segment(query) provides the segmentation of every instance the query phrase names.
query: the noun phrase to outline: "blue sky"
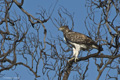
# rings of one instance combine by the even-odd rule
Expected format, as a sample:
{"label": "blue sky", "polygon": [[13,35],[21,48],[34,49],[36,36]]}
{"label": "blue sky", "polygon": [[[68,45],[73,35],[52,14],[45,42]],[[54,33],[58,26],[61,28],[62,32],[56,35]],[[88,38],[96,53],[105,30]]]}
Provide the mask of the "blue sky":
{"label": "blue sky", "polygon": [[[83,33],[84,34],[88,35],[87,30],[86,30],[84,21],[87,15],[87,8],[85,6],[85,1],[87,0],[58,0],[57,5],[56,4],[55,9],[52,15],[53,20],[55,18],[59,18],[58,11],[58,9],[62,6],[68,10],[71,14],[74,14],[74,31]],[[33,0],[35,1],[31,0],[25,0],[23,7],[25,10],[34,16],[37,17],[36,12],[40,12],[38,11],[42,9],[40,8],[46,9],[46,10],[48,14],[48,16],[51,12],[56,2],[56,0]],[[22,66],[17,66],[15,70],[4,71],[3,74],[5,74],[5,77],[1,78],[5,80],[6,80],[7,76],[8,78],[11,77],[17,77],[16,73],[19,73],[20,80],[33,80],[35,77],[29,70]],[[56,39],[58,35],[61,37],[63,37],[62,32],[58,31],[58,30],[53,24],[50,20],[46,23],[45,22],[46,29],[47,27],[48,33],[47,38],[50,38],[50,32]],[[96,65],[95,67],[94,61],[93,59],[89,59],[91,60],[88,72],[87,71],[87,76],[89,76],[85,79],[91,80],[95,80],[97,76],[98,73],[96,72],[97,70]],[[13,5],[11,11],[16,12],[20,15],[20,14],[24,15],[19,9],[16,5]],[[104,80],[106,75],[105,75],[107,71],[106,69],[101,76],[100,80]],[[78,74],[74,72],[71,72],[70,77],[69,76],[69,80],[72,80],[73,78],[73,76],[71,76],[72,75],[77,75],[78,77]],[[43,76],[37,79],[40,80],[47,78],[45,77],[47,76],[42,75],[40,71],[40,75],[41,75]],[[72,27],[71,24],[73,23],[69,22],[68,23],[68,24],[70,28]],[[115,70],[111,72],[111,74],[115,74],[116,76],[116,72]],[[31,33],[33,30],[33,32],[35,31],[31,26]],[[18,61],[21,60],[21,57],[18,57]],[[50,75],[54,74],[54,71],[53,73],[52,71]],[[99,20],[99,16],[98,14],[98,18]],[[42,63],[41,61],[41,65],[43,65]],[[68,20],[70,19],[68,18],[67,18]],[[43,31],[40,32],[43,33]],[[41,71],[41,69],[38,70]],[[82,53],[84,53],[83,51]],[[23,59],[22,61],[24,61]],[[82,63],[81,61],[80,63]],[[84,69],[84,66],[83,67]]]}

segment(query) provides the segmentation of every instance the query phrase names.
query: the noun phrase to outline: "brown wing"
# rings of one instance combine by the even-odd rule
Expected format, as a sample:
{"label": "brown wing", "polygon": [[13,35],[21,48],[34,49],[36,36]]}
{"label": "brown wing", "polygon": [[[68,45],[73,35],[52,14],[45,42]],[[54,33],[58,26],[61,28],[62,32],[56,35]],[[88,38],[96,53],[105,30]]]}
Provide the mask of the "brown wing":
{"label": "brown wing", "polygon": [[68,41],[75,43],[88,45],[94,48],[96,48],[100,50],[101,52],[103,49],[101,45],[96,45],[98,44],[89,37],[83,34],[76,32],[69,31],[71,32],[69,32],[68,32],[65,34],[64,35],[67,41],[70,42]]}
{"label": "brown wing", "polygon": [[70,41],[74,43],[83,44],[96,44],[91,38],[83,34],[76,32],[71,32],[73,31],[69,32],[64,35],[66,39],[66,40]]}

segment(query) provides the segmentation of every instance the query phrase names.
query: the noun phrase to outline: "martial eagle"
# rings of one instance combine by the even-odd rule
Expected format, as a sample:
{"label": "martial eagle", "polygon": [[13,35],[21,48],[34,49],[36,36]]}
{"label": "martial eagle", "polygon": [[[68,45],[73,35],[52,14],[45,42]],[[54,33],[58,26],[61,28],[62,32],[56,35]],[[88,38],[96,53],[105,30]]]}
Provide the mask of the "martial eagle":
{"label": "martial eagle", "polygon": [[101,45],[96,45],[98,44],[89,37],[81,33],[76,32],[69,30],[68,26],[62,26],[58,29],[61,30],[63,32],[65,41],[69,44],[73,46],[73,56],[75,59],[75,63],[77,58],[78,60],[78,55],[81,49],[82,50],[85,50],[94,49],[92,48],[97,49],[100,51],[104,50],[103,49]]}

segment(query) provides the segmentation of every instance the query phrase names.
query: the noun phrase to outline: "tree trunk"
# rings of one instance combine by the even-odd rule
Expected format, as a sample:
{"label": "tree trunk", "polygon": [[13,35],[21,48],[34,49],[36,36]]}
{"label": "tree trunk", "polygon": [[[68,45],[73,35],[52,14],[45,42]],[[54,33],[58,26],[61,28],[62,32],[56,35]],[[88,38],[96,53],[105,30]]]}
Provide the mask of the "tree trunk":
{"label": "tree trunk", "polygon": [[72,68],[73,62],[74,64],[74,59],[71,60],[70,59],[68,63],[67,61],[67,69],[65,69],[64,76],[63,75],[63,80],[68,80],[68,78],[70,74]]}

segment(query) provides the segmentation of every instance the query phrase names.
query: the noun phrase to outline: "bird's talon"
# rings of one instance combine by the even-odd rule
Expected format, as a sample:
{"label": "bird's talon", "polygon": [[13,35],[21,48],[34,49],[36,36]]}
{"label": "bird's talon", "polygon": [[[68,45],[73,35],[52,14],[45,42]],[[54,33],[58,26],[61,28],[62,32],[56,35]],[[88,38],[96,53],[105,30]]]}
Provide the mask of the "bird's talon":
{"label": "bird's talon", "polygon": [[73,57],[69,59],[68,62],[72,61],[74,58],[75,57]]}
{"label": "bird's talon", "polygon": [[77,62],[77,59],[79,58],[75,58],[75,62]]}

